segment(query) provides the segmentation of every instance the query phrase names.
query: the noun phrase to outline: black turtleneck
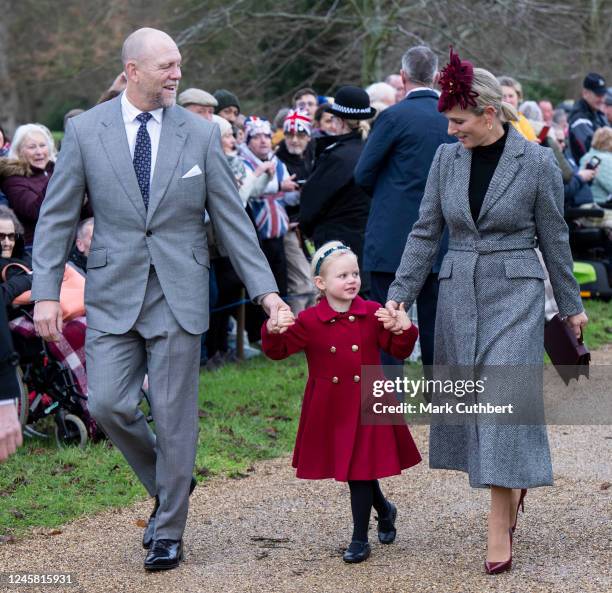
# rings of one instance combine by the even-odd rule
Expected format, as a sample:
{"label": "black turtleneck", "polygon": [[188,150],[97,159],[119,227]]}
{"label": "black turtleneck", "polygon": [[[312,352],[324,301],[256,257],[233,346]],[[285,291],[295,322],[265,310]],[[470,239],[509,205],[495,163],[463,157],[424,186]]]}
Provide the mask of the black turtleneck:
{"label": "black turtleneck", "polygon": [[475,223],[478,218],[486,194],[490,183],[504,149],[509,128],[507,122],[504,126],[504,135],[494,143],[486,146],[479,146],[472,149],[472,155],[469,188],[469,200],[471,213]]}

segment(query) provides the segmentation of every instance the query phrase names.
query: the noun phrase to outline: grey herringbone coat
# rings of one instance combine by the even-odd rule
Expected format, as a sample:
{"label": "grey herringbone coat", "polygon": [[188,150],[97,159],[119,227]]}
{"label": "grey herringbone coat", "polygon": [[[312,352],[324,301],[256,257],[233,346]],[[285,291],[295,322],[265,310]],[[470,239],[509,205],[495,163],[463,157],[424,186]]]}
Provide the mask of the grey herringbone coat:
{"label": "grey herringbone coat", "polygon": [[[463,365],[470,368],[486,366],[500,369],[520,365],[524,373],[486,392],[487,400],[496,403],[526,403],[529,408],[538,409],[542,406],[541,366],[543,361],[544,301],[544,272],[533,248],[538,240],[550,277],[561,315],[579,314],[583,309],[578,286],[573,276],[567,228],[563,218],[563,184],[552,151],[526,140],[510,126],[504,150],[485,197],[478,220],[475,224],[470,211],[468,192],[472,152],[459,144],[440,146],[431,167],[418,219],[407,241],[400,266],[388,295],[389,299],[410,304],[414,301],[435,259],[444,224],[449,225],[450,247],[439,272],[439,296],[436,321],[434,361],[436,365]],[[454,469],[468,472],[471,486],[493,485],[515,488],[526,488],[552,484],[552,473],[546,428],[540,424],[508,425],[485,423],[477,416],[474,421],[461,425],[432,423],[430,434],[430,464],[431,468]],[[537,369],[535,380],[527,365]]]}

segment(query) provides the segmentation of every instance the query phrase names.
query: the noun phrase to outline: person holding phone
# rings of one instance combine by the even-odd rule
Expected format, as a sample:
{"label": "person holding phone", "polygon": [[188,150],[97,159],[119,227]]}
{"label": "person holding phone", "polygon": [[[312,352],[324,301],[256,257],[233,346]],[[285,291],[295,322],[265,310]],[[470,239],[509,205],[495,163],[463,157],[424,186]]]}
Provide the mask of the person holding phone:
{"label": "person holding phone", "polygon": [[589,150],[580,160],[581,165],[595,167],[596,173],[591,186],[593,197],[596,203],[601,204],[608,202],[612,199],[612,127],[604,127],[599,129],[595,132],[591,146]]}

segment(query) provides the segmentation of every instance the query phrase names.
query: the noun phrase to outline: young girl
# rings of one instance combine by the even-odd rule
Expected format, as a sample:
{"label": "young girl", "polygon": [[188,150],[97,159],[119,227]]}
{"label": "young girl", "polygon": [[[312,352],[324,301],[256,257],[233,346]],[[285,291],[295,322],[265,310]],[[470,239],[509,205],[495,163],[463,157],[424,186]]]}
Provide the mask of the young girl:
{"label": "young girl", "polygon": [[364,561],[370,554],[368,527],[372,505],[378,513],[378,539],[383,544],[393,543],[396,534],[395,523],[397,510],[394,504],[386,500],[379,486],[378,478],[394,475],[420,462],[421,458],[406,425],[361,425],[361,377],[363,365],[380,366],[380,347],[396,358],[406,359],[411,352],[418,335],[418,329],[411,324],[403,308],[397,314],[402,327],[395,335],[384,329],[382,322],[389,320],[389,313],[378,304],[358,297],[361,283],[356,255],[338,240],[324,244],[313,256],[312,267],[315,285],[321,292],[321,300],[317,305],[301,312],[295,321],[291,312],[281,312],[275,326],[270,319],[262,328],[262,347],[267,356],[277,361],[301,350],[305,350],[309,370],[292,464],[298,478],[313,479],[332,478],[349,483],[354,528],[352,540],[343,557],[344,561],[352,563]]}

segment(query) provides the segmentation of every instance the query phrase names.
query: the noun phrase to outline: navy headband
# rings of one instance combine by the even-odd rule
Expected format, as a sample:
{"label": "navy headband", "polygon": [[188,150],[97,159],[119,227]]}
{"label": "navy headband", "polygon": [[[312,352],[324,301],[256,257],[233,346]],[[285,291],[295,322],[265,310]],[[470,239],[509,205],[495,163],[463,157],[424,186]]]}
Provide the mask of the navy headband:
{"label": "navy headband", "polygon": [[318,276],[319,274],[322,263],[326,257],[337,251],[345,250],[352,251],[349,246],[343,245],[339,245],[329,249],[322,254],[319,258],[317,263],[315,267],[315,276]]}

